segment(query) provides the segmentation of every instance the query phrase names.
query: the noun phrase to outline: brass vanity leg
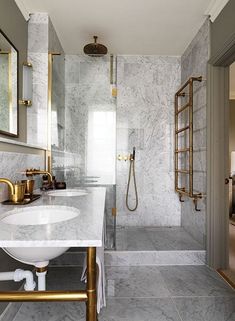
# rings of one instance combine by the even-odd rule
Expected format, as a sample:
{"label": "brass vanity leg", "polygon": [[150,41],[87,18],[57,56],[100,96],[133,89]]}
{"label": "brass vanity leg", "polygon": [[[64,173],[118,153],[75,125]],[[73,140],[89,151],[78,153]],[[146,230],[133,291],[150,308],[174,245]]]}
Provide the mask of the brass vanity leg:
{"label": "brass vanity leg", "polygon": [[97,321],[97,308],[96,287],[96,248],[92,247],[88,247],[90,248],[87,248],[87,295],[88,299],[86,303],[86,321]]}

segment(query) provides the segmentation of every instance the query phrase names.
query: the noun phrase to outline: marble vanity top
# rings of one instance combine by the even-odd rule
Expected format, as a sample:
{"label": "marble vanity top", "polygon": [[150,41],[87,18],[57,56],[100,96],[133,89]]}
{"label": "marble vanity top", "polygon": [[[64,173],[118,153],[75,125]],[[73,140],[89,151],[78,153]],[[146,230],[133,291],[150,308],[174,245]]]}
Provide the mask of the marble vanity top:
{"label": "marble vanity top", "polygon": [[[73,197],[62,197],[48,196],[46,192],[42,192],[42,197],[38,200],[28,205],[27,206],[53,205],[59,205],[77,208],[80,210],[80,214],[76,217],[70,220],[51,224],[31,226],[33,225],[21,226],[6,224],[0,221],[0,247],[102,247],[102,239],[104,215],[105,197],[106,189],[101,187],[86,188],[88,195]],[[0,205],[0,218],[7,215],[10,210],[25,207],[25,206],[8,206]]]}

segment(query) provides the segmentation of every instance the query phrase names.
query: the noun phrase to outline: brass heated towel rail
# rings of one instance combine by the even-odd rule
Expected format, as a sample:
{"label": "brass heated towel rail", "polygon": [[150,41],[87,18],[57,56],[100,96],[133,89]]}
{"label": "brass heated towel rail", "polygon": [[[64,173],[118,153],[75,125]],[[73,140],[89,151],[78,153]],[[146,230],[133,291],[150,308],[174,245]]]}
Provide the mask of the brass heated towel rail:
{"label": "brass heated towel rail", "polygon": [[[175,191],[179,193],[179,198],[182,203],[183,201],[182,197],[185,196],[192,198],[195,205],[195,210],[198,211],[197,204],[198,199],[202,198],[202,193],[194,193],[193,182],[193,85],[195,81],[200,82],[203,80],[201,76],[199,77],[193,77],[189,78],[187,82],[176,92],[175,97]],[[185,155],[184,160],[185,158],[184,169],[181,165],[179,160],[180,156]],[[180,175],[185,175],[184,184],[182,184],[182,178],[180,183]],[[179,104],[179,98],[184,97],[184,103]],[[188,117],[183,118],[183,111],[188,112]],[[179,135],[181,140],[181,146],[179,146]],[[180,115],[182,120],[180,125]],[[182,144],[183,140],[185,144]],[[187,123],[185,126],[185,121]]]}

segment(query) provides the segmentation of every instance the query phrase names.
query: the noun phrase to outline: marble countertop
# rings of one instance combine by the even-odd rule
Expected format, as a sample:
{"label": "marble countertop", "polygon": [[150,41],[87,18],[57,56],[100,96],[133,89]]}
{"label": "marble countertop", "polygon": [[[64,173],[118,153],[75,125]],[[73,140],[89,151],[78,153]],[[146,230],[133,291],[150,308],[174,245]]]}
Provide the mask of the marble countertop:
{"label": "marble countertop", "polygon": [[[42,192],[42,197],[36,201],[26,206],[12,206],[0,205],[0,247],[102,247],[102,239],[104,215],[105,197],[106,189],[102,187],[92,187],[86,189],[88,193],[87,195],[75,197],[48,196],[46,192]],[[41,206],[44,205],[58,205],[72,207],[79,209],[81,213],[76,217],[69,220],[57,223],[33,226],[32,225],[22,226],[11,225],[1,222],[1,217],[5,217],[10,210],[24,207],[37,206]]]}

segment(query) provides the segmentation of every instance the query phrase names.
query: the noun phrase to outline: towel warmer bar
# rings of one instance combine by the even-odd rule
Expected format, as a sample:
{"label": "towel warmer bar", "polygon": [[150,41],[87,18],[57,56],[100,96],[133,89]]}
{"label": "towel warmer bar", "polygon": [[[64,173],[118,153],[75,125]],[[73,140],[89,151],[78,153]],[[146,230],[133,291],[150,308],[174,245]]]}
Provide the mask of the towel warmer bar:
{"label": "towel warmer bar", "polygon": [[[195,193],[193,186],[193,84],[195,81],[200,82],[203,80],[201,75],[200,77],[193,77],[189,78],[181,88],[176,92],[175,97],[175,190],[179,195],[179,199],[181,202],[185,202],[181,197],[186,196],[192,198],[195,206],[195,211],[200,211],[197,206],[197,201],[202,198],[202,193]],[[179,126],[179,115],[183,112],[188,110],[188,122],[189,122],[186,126],[182,127]],[[179,134],[188,134],[188,146],[184,147],[179,147]],[[179,186],[179,174],[188,175],[188,188]],[[183,155],[181,154],[186,154],[187,164],[186,169],[179,168],[179,155]],[[187,96],[188,100],[183,106],[179,106],[179,98]],[[187,139],[186,135],[184,138]]]}

